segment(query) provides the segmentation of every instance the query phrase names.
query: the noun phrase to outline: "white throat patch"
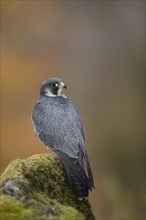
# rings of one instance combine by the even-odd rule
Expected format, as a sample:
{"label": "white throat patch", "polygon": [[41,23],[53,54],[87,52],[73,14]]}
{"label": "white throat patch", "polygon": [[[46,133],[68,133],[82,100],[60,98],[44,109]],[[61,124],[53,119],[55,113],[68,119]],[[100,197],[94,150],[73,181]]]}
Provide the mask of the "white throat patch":
{"label": "white throat patch", "polygon": [[52,93],[49,89],[45,89],[45,95],[50,97],[54,97],[61,96],[65,98],[68,98],[63,94],[62,93],[62,88],[59,88],[58,90],[58,94],[56,95],[52,94]]}

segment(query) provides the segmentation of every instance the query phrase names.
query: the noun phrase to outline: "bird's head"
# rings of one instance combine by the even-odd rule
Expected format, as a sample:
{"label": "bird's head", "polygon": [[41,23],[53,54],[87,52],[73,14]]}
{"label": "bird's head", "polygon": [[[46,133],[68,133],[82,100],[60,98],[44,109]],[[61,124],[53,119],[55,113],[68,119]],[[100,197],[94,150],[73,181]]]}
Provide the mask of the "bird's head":
{"label": "bird's head", "polygon": [[67,87],[63,81],[62,79],[58,78],[49,78],[49,79],[44,81],[41,86],[40,91],[40,95],[51,96],[61,96],[62,94],[62,92],[63,88],[67,89]]}

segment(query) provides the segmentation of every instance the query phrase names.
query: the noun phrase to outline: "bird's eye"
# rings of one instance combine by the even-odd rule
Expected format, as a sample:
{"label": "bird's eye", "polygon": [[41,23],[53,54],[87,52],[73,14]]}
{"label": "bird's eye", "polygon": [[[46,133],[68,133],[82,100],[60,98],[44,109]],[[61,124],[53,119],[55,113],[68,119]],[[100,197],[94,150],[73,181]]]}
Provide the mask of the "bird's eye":
{"label": "bird's eye", "polygon": [[57,83],[52,83],[51,85],[52,87],[56,87],[57,85]]}

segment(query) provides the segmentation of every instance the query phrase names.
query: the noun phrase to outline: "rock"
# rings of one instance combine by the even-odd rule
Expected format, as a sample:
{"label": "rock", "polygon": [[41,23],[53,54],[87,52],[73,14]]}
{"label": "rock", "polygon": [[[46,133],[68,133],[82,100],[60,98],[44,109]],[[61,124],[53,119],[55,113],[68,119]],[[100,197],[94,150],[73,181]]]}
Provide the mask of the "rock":
{"label": "rock", "polygon": [[46,154],[39,154],[31,157],[27,159],[17,159],[11,162],[5,170],[1,176],[0,190],[1,194],[0,207],[1,205],[0,219],[3,220],[57,220],[95,220],[94,216],[92,212],[90,204],[88,200],[79,201],[73,193],[68,183],[64,167],[62,163],[59,158]]}

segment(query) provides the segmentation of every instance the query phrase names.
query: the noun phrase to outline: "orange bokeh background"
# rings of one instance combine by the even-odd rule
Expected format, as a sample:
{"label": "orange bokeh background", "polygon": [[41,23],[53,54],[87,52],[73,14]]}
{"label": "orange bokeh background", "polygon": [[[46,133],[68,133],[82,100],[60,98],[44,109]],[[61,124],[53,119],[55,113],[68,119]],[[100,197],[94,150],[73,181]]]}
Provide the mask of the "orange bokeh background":
{"label": "orange bokeh background", "polygon": [[39,89],[42,81],[50,77],[58,77],[63,78],[68,87],[66,94],[73,100],[79,110],[84,126],[87,149],[92,165],[96,187],[89,197],[96,219],[111,219],[119,220],[144,219],[145,175],[145,123],[145,32],[145,1],[14,1],[1,1],[1,116],[1,170],[3,171],[10,161],[17,158],[26,158],[34,154],[50,152],[38,140],[34,134],[31,123],[31,110],[39,95]]}

